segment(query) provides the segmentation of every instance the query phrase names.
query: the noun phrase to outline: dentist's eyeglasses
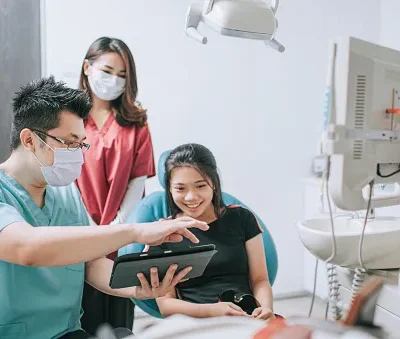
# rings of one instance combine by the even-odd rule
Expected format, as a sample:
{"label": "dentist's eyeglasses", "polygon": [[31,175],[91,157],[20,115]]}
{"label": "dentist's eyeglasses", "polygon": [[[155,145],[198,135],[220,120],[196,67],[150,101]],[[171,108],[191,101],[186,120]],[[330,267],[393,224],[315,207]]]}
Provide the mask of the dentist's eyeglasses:
{"label": "dentist's eyeglasses", "polygon": [[[68,150],[71,151],[76,151],[80,148],[84,154],[90,147],[90,144],[64,140],[58,137],[53,136],[39,130],[33,129],[32,130],[40,136],[41,135],[49,137],[65,145]],[[42,138],[41,139],[44,141]]]}

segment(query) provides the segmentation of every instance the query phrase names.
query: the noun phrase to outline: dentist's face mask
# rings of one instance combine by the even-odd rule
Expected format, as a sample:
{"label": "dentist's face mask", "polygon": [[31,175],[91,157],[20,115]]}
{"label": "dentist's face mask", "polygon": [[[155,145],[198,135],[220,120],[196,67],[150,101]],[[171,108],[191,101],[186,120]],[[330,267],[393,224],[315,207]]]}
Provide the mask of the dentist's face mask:
{"label": "dentist's face mask", "polygon": [[76,148],[73,149],[69,148],[53,148],[46,143],[38,136],[37,136],[41,142],[54,151],[54,161],[53,165],[49,166],[44,166],[39,160],[33,152],[33,154],[42,167],[41,168],[43,176],[47,183],[51,186],[57,187],[62,186],[66,186],[74,182],[78,178],[81,173],[82,166],[84,162],[82,148]]}
{"label": "dentist's face mask", "polygon": [[124,93],[125,89],[126,79],[122,78],[118,76],[109,74],[94,67],[90,66],[90,71],[88,77],[89,84],[91,89],[96,96],[102,100],[111,101],[117,98]]}

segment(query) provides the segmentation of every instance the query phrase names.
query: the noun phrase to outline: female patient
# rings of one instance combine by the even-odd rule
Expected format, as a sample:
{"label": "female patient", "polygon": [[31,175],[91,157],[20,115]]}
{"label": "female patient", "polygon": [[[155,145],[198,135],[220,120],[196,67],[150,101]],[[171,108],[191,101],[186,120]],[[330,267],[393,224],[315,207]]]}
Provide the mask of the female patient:
{"label": "female patient", "polygon": [[[163,316],[167,317],[174,314],[183,314],[194,317],[214,317],[227,315],[240,316],[248,316],[238,305],[228,302],[217,302],[221,293],[231,290],[235,290],[237,296],[245,294],[252,294],[257,300],[260,306],[253,311],[252,316],[259,319],[269,319],[274,317],[272,291],[268,277],[261,230],[254,215],[246,209],[236,206],[225,206],[222,200],[221,185],[214,156],[206,147],[196,144],[188,144],[176,147],[166,160],[166,174],[165,178],[168,202],[172,218],[185,215],[209,223],[210,229],[206,232],[194,232],[200,241],[199,245],[212,244],[216,245],[218,251],[211,260],[208,266],[201,277],[190,279],[177,285],[176,291],[172,291],[164,297],[157,299],[157,303]],[[188,242],[184,242],[177,245],[169,244],[161,245],[162,249],[175,249],[182,246],[190,246]],[[152,251],[157,249],[152,247]]]}

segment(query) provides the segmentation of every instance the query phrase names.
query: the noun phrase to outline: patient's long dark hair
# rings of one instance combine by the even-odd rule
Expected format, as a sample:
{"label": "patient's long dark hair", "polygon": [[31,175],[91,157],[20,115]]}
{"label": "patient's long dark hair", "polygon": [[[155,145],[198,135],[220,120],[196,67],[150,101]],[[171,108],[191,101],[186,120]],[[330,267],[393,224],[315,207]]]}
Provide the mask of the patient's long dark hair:
{"label": "patient's long dark hair", "polygon": [[211,151],[203,145],[192,143],[177,146],[169,155],[165,163],[165,184],[168,203],[171,215],[175,218],[178,214],[182,212],[180,208],[175,203],[172,196],[170,183],[172,170],[181,167],[192,167],[208,182],[211,180],[213,191],[214,191],[212,201],[214,208],[215,215],[218,219],[224,210],[225,204],[223,203],[222,196],[221,183],[215,158]]}

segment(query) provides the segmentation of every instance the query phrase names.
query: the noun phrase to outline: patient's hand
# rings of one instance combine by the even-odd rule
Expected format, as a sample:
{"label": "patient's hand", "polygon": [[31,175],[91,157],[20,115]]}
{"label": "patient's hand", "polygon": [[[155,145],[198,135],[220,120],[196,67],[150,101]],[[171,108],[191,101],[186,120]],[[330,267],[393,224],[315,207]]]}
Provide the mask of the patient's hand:
{"label": "patient's hand", "polygon": [[253,311],[252,316],[253,317],[257,319],[266,320],[270,320],[274,318],[275,318],[274,312],[269,308],[265,307],[258,307]]}
{"label": "patient's hand", "polygon": [[189,273],[192,267],[187,267],[176,274],[177,265],[171,265],[168,270],[162,282],[159,282],[158,273],[157,268],[152,268],[150,272],[150,285],[142,273],[138,273],[138,278],[141,284],[141,287],[134,287],[134,298],[139,299],[153,299],[165,296],[169,292],[179,283],[183,280],[185,276]]}
{"label": "patient's hand", "polygon": [[244,311],[238,306],[232,303],[228,302],[220,302],[213,304],[209,304],[209,317],[230,316],[246,316],[248,317],[247,313]]}

